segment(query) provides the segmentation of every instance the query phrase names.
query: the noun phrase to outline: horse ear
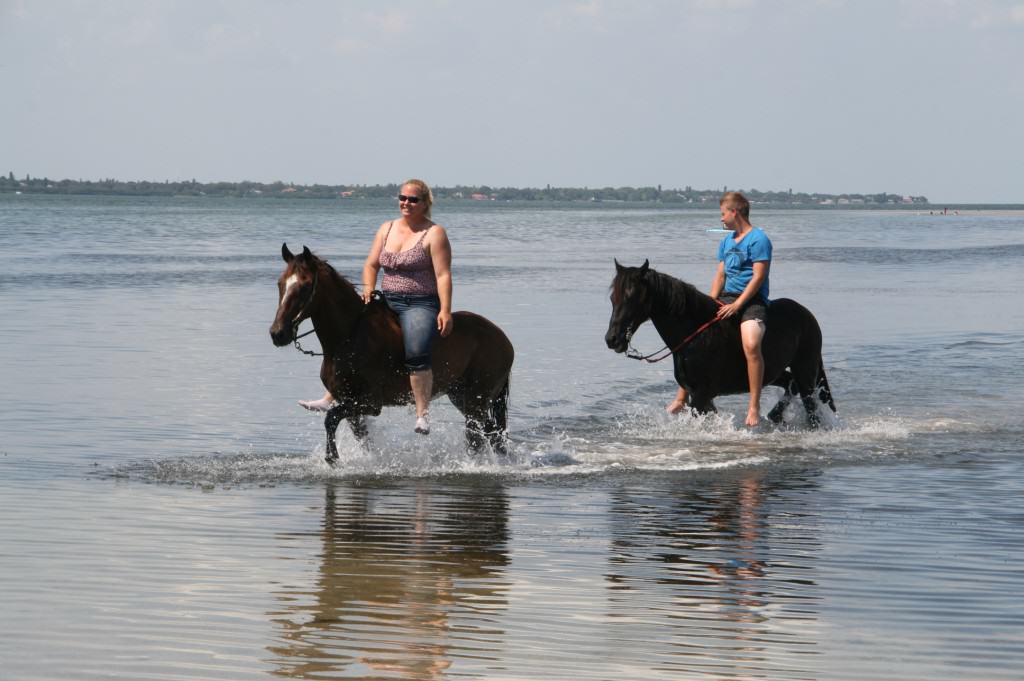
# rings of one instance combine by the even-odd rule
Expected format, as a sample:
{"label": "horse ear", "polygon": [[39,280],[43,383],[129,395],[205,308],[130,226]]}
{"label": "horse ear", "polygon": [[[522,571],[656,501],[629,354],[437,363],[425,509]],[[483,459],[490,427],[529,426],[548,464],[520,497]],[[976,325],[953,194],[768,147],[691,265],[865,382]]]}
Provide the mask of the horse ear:
{"label": "horse ear", "polygon": [[281,252],[283,260],[287,263],[290,263],[294,258],[294,256],[288,248],[286,242],[283,242]]}
{"label": "horse ear", "polygon": [[311,263],[313,260],[313,255],[308,246],[303,245],[303,251],[299,256],[307,263]]}
{"label": "horse ear", "polygon": [[641,274],[645,274],[648,271],[649,267],[649,260],[647,259],[646,258],[640,269]]}
{"label": "horse ear", "polygon": [[621,272],[624,269],[622,265],[618,262],[617,258],[614,258],[615,267],[617,272]]}

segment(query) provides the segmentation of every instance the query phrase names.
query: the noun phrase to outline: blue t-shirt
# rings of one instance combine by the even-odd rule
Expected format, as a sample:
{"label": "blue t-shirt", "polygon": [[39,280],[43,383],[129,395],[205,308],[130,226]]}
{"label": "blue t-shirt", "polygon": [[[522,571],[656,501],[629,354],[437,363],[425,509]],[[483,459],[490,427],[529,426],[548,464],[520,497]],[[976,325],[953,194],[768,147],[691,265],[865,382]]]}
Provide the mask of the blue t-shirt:
{"label": "blue t-shirt", "polygon": [[[772,255],[772,245],[766,234],[759,228],[755,227],[737,243],[733,240],[733,234],[726,235],[720,243],[718,253],[719,261],[724,262],[725,278],[724,293],[742,293],[753,277],[753,262],[770,262]],[[769,283],[767,275],[758,293],[765,303],[769,302]]]}

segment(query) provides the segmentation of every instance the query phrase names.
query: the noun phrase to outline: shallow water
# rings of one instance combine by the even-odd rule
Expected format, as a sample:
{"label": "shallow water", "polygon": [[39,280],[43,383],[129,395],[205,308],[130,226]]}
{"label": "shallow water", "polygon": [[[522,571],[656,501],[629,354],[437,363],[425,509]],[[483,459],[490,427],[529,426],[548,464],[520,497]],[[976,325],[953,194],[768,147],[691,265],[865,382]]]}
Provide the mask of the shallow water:
{"label": "shallow water", "polygon": [[[662,409],[673,393],[670,366],[631,363],[603,347],[613,260],[651,265],[707,288],[717,238],[712,212],[609,206],[455,204],[437,209],[455,249],[456,308],[480,311],[503,327],[517,348],[510,420],[514,449],[509,459],[465,454],[459,415],[442,399],[430,438],[413,437],[409,409],[391,408],[372,421],[366,446],[339,430],[340,467],[325,465],[321,419],[296,407],[294,400],[318,394],[316,361],[269,343],[282,243],[308,245],[356,280],[369,235],[394,207],[374,202],[231,201],[0,196],[0,373],[0,668],[4,679],[97,678],[533,678],[1011,679],[1024,664],[1024,619],[1016,602],[1024,582],[1019,366],[1024,358],[1024,308],[1013,303],[1023,283],[1024,213],[940,215],[860,211],[761,211],[753,214],[775,242],[772,294],[797,298],[816,313],[825,334],[825,365],[840,411],[825,430],[739,428],[745,397],[720,398],[720,414],[701,419],[669,418]],[[662,344],[646,326],[633,343],[648,352]]]}

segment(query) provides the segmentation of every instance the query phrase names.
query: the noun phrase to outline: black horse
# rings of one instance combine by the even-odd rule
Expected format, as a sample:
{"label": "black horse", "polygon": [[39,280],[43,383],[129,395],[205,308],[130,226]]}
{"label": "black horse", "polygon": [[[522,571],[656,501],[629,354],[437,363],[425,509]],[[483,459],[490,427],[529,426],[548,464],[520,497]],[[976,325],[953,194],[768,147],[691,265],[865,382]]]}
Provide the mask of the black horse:
{"label": "black horse", "polygon": [[[366,306],[354,287],[326,261],[319,258],[306,248],[296,256],[283,243],[281,256],[287,265],[278,280],[279,304],[270,332],[274,344],[279,347],[294,342],[299,323],[310,318],[324,354],[320,377],[337,402],[325,415],[327,461],[332,463],[339,458],[334,435],[341,420],[347,419],[354,434],[362,439],[367,433],[364,417],[380,415],[383,406],[406,404],[413,400],[397,316],[379,299]],[[503,331],[489,320],[470,312],[461,311],[453,313],[454,329],[448,337],[438,338],[432,351],[433,395],[446,394],[465,417],[467,444],[476,451],[487,441],[497,453],[506,453],[507,423],[510,373],[515,349]]]}
{"label": "black horse", "polygon": [[[631,337],[640,325],[651,319],[662,339],[672,351],[676,381],[687,390],[689,405],[699,414],[716,411],[713,399],[719,395],[749,392],[747,365],[741,342],[738,322],[732,318],[713,324],[720,303],[689,284],[651,269],[647,260],[639,267],[624,267],[616,261],[616,274],[611,287],[612,313],[605,339],[608,347],[618,353],[626,352]],[[811,311],[791,299],[781,298],[770,302],[762,346],[764,362],[764,384],[784,387],[784,395],[767,416],[774,423],[781,422],[784,411],[795,391],[800,395],[812,428],[821,425],[816,406],[819,400],[836,411],[821,357],[822,333]]]}

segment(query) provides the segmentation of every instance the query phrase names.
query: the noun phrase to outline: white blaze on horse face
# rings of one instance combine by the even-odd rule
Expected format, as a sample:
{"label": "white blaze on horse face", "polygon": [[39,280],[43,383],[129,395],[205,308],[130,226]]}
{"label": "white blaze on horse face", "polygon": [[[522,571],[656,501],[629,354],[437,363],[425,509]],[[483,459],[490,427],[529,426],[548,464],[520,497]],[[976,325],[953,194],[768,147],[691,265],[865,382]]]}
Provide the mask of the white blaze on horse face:
{"label": "white blaze on horse face", "polygon": [[285,282],[285,288],[281,300],[280,307],[283,307],[290,297],[298,287],[298,276],[293,273]]}

